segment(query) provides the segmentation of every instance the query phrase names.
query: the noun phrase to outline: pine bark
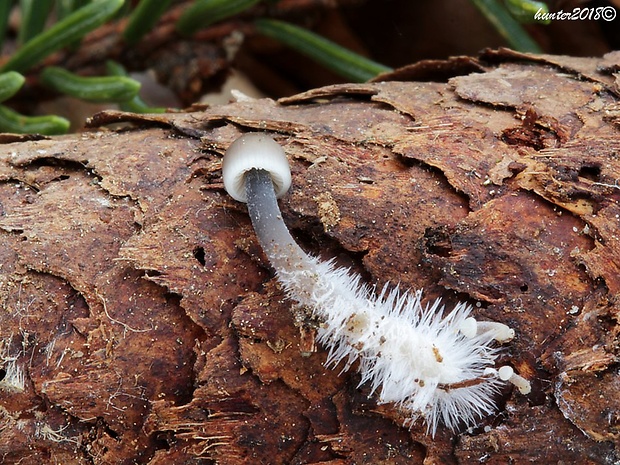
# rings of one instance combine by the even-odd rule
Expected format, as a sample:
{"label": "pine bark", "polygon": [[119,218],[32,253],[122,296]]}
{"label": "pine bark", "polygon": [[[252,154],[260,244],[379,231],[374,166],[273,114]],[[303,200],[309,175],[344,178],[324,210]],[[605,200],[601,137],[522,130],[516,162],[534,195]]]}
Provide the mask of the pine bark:
{"label": "pine bark", "polygon": [[[418,63],[368,83],[329,86],[280,100],[248,100],[215,107],[195,107],[186,112],[149,116],[107,111],[91,119],[89,133],[50,138],[0,136],[0,299],[0,358],[0,455],[3,463],[124,464],[393,464],[618,463],[620,432],[619,316],[620,312],[620,52],[594,58],[529,55],[499,50],[468,57]],[[280,203],[286,220],[304,249],[360,272],[369,284],[424,288],[427,299],[442,296],[448,306],[461,299],[473,303],[476,317],[506,323],[516,330],[517,338],[503,348],[500,360],[532,381],[533,391],[526,397],[508,387],[498,395],[498,411],[473,430],[453,433],[442,428],[433,440],[420,422],[403,428],[404,416],[392,405],[378,405],[354,371],[340,374],[323,366],[326,354],[296,320],[257,243],[244,206],[230,199],[223,190],[220,173],[221,155],[235,138],[247,131],[270,131],[284,147],[293,167],[293,189]],[[23,388],[10,380],[16,366],[26,374]]]}

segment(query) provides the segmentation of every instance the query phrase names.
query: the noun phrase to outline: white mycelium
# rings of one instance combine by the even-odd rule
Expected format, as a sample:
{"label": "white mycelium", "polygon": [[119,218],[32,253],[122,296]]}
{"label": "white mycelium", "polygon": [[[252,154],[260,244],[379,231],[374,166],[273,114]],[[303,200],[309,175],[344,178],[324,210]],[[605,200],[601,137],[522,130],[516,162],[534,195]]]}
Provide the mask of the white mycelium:
{"label": "white mycelium", "polygon": [[385,287],[378,297],[350,271],[308,255],[294,241],[282,219],[274,188],[280,196],[288,190],[291,178],[289,165],[282,148],[266,134],[254,133],[242,136],[231,145],[224,158],[222,168],[225,188],[233,198],[247,202],[250,216],[258,238],[289,298],[308,308],[321,323],[318,332],[318,341],[329,350],[328,365],[334,366],[343,361],[346,369],[358,359],[362,383],[368,382],[373,392],[377,391],[380,402],[392,402],[409,413],[411,422],[422,416],[433,435],[440,421],[453,430],[462,424],[470,426],[479,418],[492,412],[495,408],[493,397],[503,381],[530,383],[502,367],[500,376],[494,364],[497,353],[495,342],[506,342],[514,337],[514,331],[502,323],[476,321],[470,314],[471,307],[461,302],[445,316],[440,301],[424,306],[421,301],[421,292],[402,292],[397,288],[389,290]]}

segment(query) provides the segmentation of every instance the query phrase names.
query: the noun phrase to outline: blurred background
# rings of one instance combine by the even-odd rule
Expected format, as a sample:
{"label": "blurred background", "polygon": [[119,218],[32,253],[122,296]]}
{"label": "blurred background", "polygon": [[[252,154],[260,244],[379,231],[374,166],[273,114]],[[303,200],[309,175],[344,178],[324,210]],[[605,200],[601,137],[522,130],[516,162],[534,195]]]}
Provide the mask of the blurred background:
{"label": "blurred background", "polygon": [[[79,129],[85,117],[102,108],[117,107],[127,111],[159,112],[166,108],[185,108],[197,102],[215,104],[229,102],[233,88],[246,95],[278,98],[321,86],[350,81],[363,81],[381,73],[423,60],[441,60],[460,55],[476,56],[486,48],[508,47],[524,52],[596,57],[620,48],[620,0],[558,0],[543,2],[512,0],[163,0],[0,0],[0,34],[3,38],[0,75],[0,89],[3,75],[11,92],[0,93],[0,131],[7,132],[61,133]],[[558,13],[571,14],[575,19],[548,19]],[[58,116],[48,128],[41,117]],[[121,90],[88,91],[107,87]]]}

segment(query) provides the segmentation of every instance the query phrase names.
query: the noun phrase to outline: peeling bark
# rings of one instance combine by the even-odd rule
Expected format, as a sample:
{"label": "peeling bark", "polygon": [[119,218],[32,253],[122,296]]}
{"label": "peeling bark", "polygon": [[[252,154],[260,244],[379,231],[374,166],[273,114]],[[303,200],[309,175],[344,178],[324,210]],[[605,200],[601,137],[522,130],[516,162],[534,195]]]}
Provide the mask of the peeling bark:
{"label": "peeling bark", "polygon": [[[89,133],[55,138],[0,137],[0,256],[0,337],[0,455],[3,463],[125,464],[362,463],[617,463],[620,422],[619,386],[620,238],[619,52],[597,59],[522,54],[500,49],[472,58],[417,64],[368,83],[330,86],[280,100],[252,100],[158,116],[108,112],[93,117]],[[245,208],[224,194],[219,171],[222,152],[244,131],[273,130],[292,162],[293,190],[280,202],[286,220],[305,249],[358,271],[369,284],[401,283],[402,287],[424,288],[428,299],[442,295],[447,304],[465,298],[475,305],[475,316],[509,324],[518,334],[500,356],[534,384],[528,397],[507,388],[498,397],[498,412],[473,430],[454,435],[442,429],[433,440],[419,423],[404,429],[402,414],[392,405],[378,405],[356,374],[324,369],[325,353],[312,345],[310,329],[294,319],[291,306],[276,283],[253,234]],[[25,384],[10,383],[16,366],[25,373]],[[106,124],[132,123],[124,129],[108,130]]]}

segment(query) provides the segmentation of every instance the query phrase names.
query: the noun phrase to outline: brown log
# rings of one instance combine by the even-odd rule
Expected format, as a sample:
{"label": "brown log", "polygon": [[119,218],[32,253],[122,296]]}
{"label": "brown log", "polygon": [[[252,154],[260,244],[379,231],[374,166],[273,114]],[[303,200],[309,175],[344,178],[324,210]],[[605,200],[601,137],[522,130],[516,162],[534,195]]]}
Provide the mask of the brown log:
{"label": "brown log", "polygon": [[[2,463],[125,464],[460,464],[551,463],[610,464],[619,462],[620,420],[619,320],[620,310],[620,84],[620,52],[594,58],[529,55],[500,50],[442,62],[422,62],[366,84],[345,84],[316,89],[276,102],[265,98],[156,116],[108,112],[93,117],[89,133],[52,138],[1,137],[0,159],[0,293],[3,308],[0,317],[0,455]],[[379,405],[354,370],[340,374],[323,366],[327,355],[298,323],[258,245],[244,207],[227,197],[220,178],[221,154],[241,132],[272,131],[292,161],[293,188],[281,202],[285,218],[304,249],[360,272],[368,284],[424,288],[428,300],[442,295],[448,305],[464,299],[473,304],[476,317],[506,323],[516,330],[517,338],[502,349],[499,363],[509,363],[533,384],[532,394],[525,396],[506,386],[497,399],[498,411],[471,430],[453,433],[441,427],[433,439],[421,422],[403,428],[406,417],[393,405]],[[112,123],[131,123],[120,129],[106,129]]]}

